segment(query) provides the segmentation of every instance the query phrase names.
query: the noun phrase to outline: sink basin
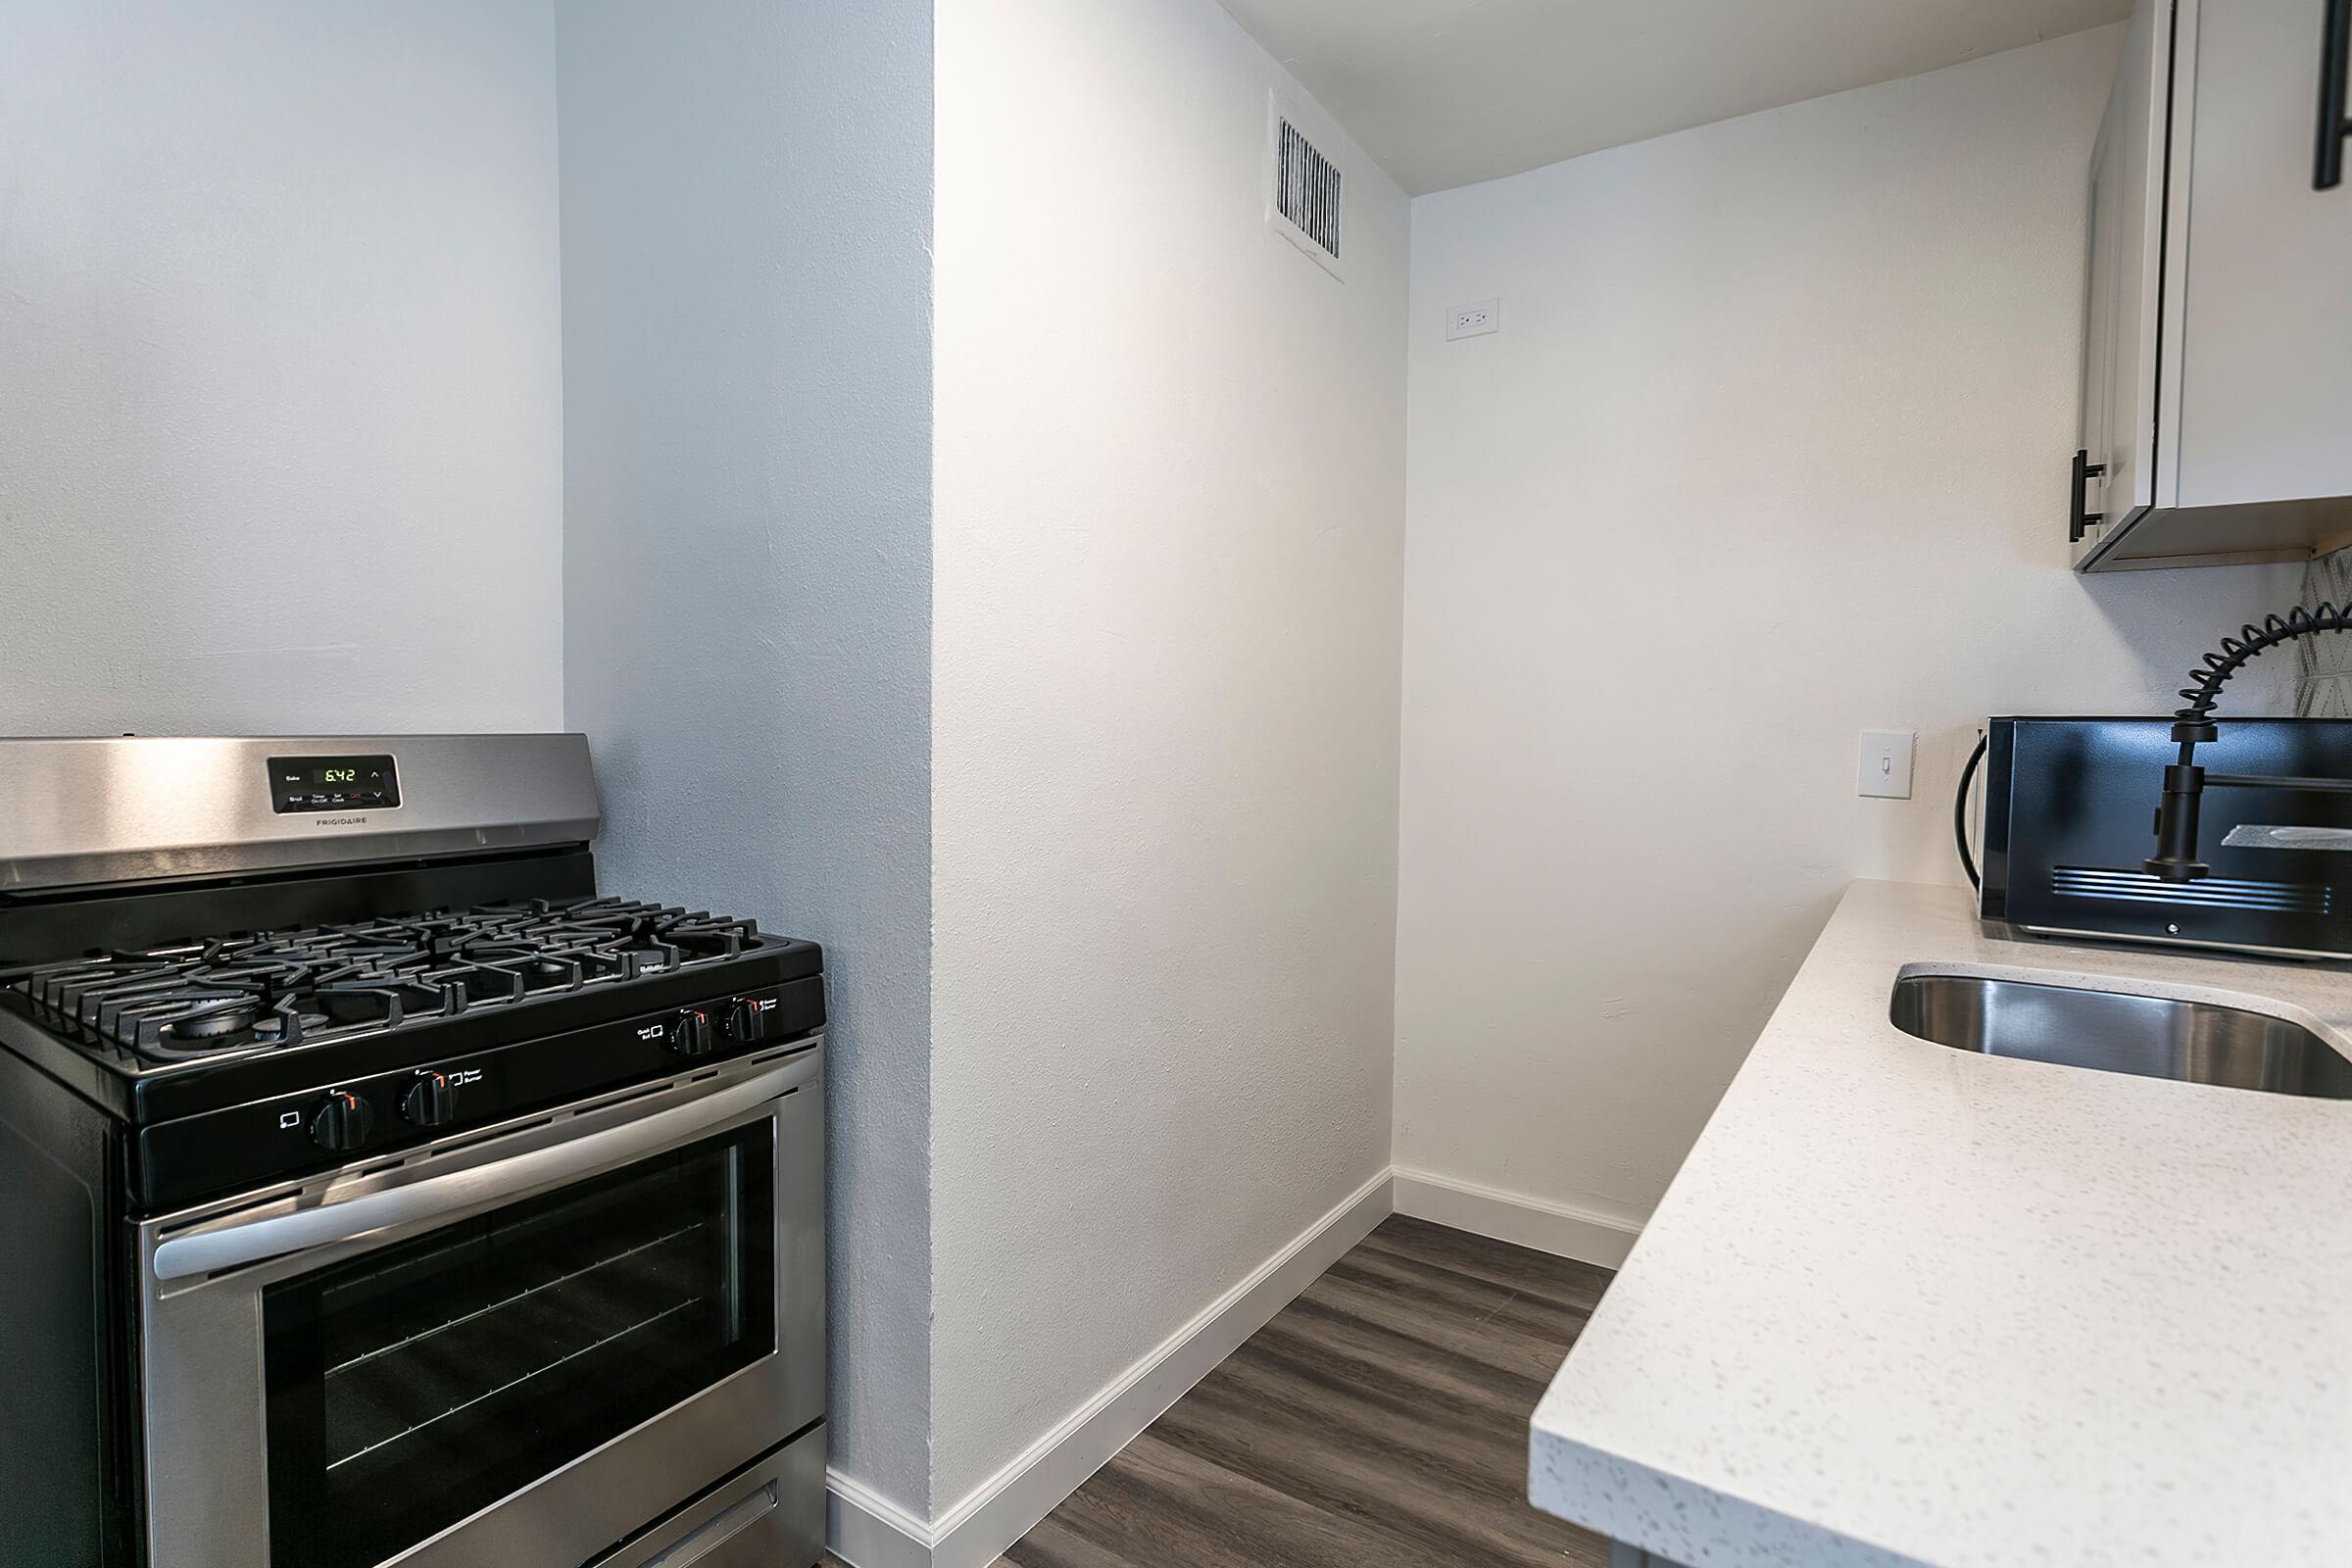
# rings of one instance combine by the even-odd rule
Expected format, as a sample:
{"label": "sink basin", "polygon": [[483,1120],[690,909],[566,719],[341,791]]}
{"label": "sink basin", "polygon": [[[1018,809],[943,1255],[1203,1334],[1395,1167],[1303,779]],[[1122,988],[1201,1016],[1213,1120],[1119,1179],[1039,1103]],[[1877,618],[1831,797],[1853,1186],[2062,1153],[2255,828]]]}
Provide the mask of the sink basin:
{"label": "sink basin", "polygon": [[2208,1004],[1962,975],[1920,975],[1897,978],[1888,1014],[1893,1025],[1914,1037],[1962,1050],[2099,1070],[2308,1097],[2352,1100],[2352,1064],[2314,1033],[2285,1020],[2253,1011]]}

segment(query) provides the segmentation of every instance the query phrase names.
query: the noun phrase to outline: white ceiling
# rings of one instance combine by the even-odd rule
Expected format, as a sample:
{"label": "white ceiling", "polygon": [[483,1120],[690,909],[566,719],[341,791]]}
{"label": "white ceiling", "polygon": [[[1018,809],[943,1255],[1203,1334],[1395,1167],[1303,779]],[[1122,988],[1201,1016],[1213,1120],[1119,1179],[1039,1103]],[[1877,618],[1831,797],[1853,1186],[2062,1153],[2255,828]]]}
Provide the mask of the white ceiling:
{"label": "white ceiling", "polygon": [[1834,92],[1941,68],[2122,19],[2131,0],[1224,0],[1226,7],[1414,195],[1516,172],[1573,156]]}

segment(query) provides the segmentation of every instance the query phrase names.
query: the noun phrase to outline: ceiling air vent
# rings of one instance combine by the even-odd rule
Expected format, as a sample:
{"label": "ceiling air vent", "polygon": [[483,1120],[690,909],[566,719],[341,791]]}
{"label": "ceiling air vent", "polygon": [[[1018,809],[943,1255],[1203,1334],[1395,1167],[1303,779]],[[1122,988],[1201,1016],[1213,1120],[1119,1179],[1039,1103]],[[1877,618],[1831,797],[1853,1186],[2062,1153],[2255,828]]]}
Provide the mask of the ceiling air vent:
{"label": "ceiling air vent", "polygon": [[1269,122],[1271,162],[1266,221],[1336,276],[1342,275],[1344,201],[1344,173],[1300,129],[1296,119],[1276,97],[1270,99]]}

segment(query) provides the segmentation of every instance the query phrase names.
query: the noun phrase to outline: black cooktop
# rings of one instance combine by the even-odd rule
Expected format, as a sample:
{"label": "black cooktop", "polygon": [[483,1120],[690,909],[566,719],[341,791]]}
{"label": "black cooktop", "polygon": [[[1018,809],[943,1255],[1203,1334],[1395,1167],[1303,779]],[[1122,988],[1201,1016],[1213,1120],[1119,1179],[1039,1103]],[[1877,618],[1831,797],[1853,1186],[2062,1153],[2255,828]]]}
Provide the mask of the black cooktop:
{"label": "black cooktop", "polygon": [[0,813],[0,1112],[47,1117],[58,1139],[99,1140],[133,1213],[365,1162],[663,1082],[723,1071],[728,1060],[819,1051],[827,1013],[821,949],[717,913],[599,895],[590,845],[601,818],[584,737],[568,735],[0,740],[0,798],[57,802],[57,812]]}
{"label": "black cooktop", "polygon": [[[822,954],[815,944],[761,933],[754,921],[615,897],[531,898],[254,930],[0,968],[0,1040],[122,1118],[144,1124],[514,1048],[532,1052],[533,1075],[572,1085],[628,1074],[651,1076],[706,1054],[723,1054],[822,1026]],[[728,1009],[754,994],[769,1003],[755,1033],[729,1030]],[[473,1090],[477,1111],[515,1103],[512,1096]],[[610,1056],[625,1042],[625,1054],[591,1072],[590,1056]]]}
{"label": "black cooktop", "polygon": [[0,969],[0,1046],[24,1056],[130,1127],[130,1201],[142,1210],[297,1175],[748,1053],[794,1046],[824,1026],[822,954],[815,944],[762,934],[753,921],[616,898],[585,897],[516,901],[244,932]]}
{"label": "black cooktop", "polygon": [[44,1011],[153,1065],[262,1048],[296,1046],[405,1027],[592,986],[621,983],[741,955],[760,944],[755,922],[613,898],[487,906],[415,916],[231,935],[0,971],[0,982],[33,1001]]}

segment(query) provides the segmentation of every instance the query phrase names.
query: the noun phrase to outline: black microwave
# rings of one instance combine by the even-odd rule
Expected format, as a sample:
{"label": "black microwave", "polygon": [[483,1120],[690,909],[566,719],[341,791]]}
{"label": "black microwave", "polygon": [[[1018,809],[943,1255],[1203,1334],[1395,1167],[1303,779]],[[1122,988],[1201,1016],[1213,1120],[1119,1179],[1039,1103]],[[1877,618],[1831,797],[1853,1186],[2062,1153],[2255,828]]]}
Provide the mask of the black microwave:
{"label": "black microwave", "polygon": [[[2041,935],[2130,940],[2303,957],[2352,957],[2352,793],[2255,787],[2207,788],[2197,853],[2210,871],[2192,882],[2161,881],[2141,863],[2155,852],[2155,816],[2167,765],[2178,758],[2169,717],[2002,717],[1989,720],[1984,760],[1980,913],[1985,921]],[[2215,774],[2352,780],[2352,719],[2219,718],[2217,739],[2197,746],[2196,762]]]}

